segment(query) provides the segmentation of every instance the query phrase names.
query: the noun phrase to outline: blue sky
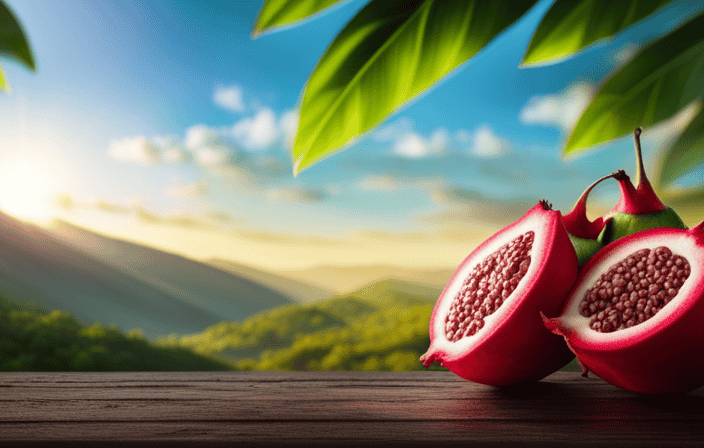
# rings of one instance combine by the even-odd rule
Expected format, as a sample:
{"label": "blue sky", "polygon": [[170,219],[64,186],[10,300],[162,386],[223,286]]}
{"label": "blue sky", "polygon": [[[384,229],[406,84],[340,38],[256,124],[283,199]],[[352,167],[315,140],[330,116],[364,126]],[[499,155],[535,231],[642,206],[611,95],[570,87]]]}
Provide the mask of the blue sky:
{"label": "blue sky", "polygon": [[[206,232],[272,240],[275,236],[314,237],[354,240],[373,249],[383,242],[446,237],[445,244],[474,228],[478,239],[514,220],[543,196],[566,212],[591,181],[618,168],[636,171],[630,137],[568,162],[560,159],[560,145],[600,80],[646,43],[701,7],[694,1],[677,1],[654,18],[607,43],[598,45],[565,62],[545,67],[520,69],[518,65],[535,27],[551,2],[543,2],[467,64],[352,145],[293,178],[288,148],[295,128],[300,94],[325,47],[366,2],[351,0],[304,23],[252,39],[250,35],[261,1],[178,1],[174,0],[53,2],[6,0],[27,30],[38,63],[34,74],[13,61],[0,59],[13,93],[0,97],[0,132],[5,142],[0,153],[0,207],[20,217],[45,221],[55,215],[105,232],[124,236],[128,221],[133,237],[145,241],[170,232]],[[672,127],[643,133],[646,156],[672,132]],[[613,184],[595,191],[594,204],[608,209],[618,192]],[[173,250],[176,239],[156,244]],[[57,196],[72,207],[56,208]],[[207,258],[206,250],[193,255]]]}

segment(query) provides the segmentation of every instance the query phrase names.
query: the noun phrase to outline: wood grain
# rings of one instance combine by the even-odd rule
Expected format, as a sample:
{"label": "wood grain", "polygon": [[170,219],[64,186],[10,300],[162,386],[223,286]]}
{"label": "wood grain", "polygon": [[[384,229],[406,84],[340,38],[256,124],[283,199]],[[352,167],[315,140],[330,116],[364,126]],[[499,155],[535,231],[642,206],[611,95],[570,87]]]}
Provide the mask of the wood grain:
{"label": "wood grain", "polygon": [[446,371],[421,372],[307,372],[69,373],[0,373],[0,443],[9,446],[87,446],[147,443],[161,445],[215,446],[219,444],[329,444],[342,445],[397,444],[480,445],[591,446],[595,444],[619,446],[701,446],[704,442],[704,388],[686,395],[653,397],[635,394],[614,387],[597,378],[584,378],[574,372],[558,372],[533,385],[500,389],[468,382]]}

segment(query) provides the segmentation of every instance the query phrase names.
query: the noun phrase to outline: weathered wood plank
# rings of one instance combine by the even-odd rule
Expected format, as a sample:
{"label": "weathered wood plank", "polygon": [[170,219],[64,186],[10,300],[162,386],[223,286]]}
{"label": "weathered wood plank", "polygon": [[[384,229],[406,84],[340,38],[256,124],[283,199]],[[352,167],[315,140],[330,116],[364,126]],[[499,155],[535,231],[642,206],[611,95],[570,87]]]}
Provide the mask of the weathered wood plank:
{"label": "weathered wood plank", "polygon": [[392,442],[434,444],[457,443],[509,443],[513,442],[567,445],[581,443],[609,443],[618,445],[651,443],[657,446],[675,445],[680,446],[692,445],[701,446],[703,440],[692,437],[683,439],[677,435],[690,431],[692,427],[675,421],[666,428],[653,429],[650,425],[640,422],[604,430],[596,430],[593,424],[576,424],[572,422],[556,421],[541,423],[527,421],[514,425],[498,425],[494,422],[480,421],[468,421],[461,424],[453,422],[436,422],[430,427],[423,421],[388,422],[384,421],[372,422],[343,421],[339,422],[297,422],[287,421],[257,422],[160,422],[146,421],[139,425],[110,422],[98,422],[90,424],[21,424],[12,426],[7,434],[9,439],[32,440],[116,441],[177,441],[183,439],[202,442],[223,440],[241,443],[331,443],[335,444],[354,441],[360,444]]}
{"label": "weathered wood plank", "polygon": [[704,439],[704,388],[681,397],[644,397],[613,387],[597,378],[583,378],[575,372],[558,372],[540,382],[529,386],[500,389],[467,382],[446,371],[385,373],[356,372],[62,373],[0,373],[0,443],[36,442],[44,444],[119,441],[212,443],[219,441],[257,443],[387,443],[473,442],[484,444],[518,442],[544,446],[546,442],[571,445],[598,443],[664,446],[700,445]]}

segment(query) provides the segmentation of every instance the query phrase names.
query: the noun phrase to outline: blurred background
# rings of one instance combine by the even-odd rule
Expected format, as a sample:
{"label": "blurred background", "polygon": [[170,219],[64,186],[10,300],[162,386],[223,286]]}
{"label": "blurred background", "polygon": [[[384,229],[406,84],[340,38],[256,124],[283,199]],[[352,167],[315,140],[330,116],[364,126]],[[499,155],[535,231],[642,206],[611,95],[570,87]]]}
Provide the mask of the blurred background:
{"label": "blurred background", "polygon": [[[518,218],[544,197],[565,214],[592,181],[619,168],[636,174],[632,137],[625,137],[566,161],[561,147],[603,78],[626,62],[646,43],[670,30],[703,8],[697,1],[677,1],[608,42],[601,43],[560,64],[533,68],[518,68],[526,46],[550,3],[543,1],[469,62],[353,144],[294,177],[290,149],[297,128],[300,97],[309,75],[329,43],[367,2],[352,0],[312,18],[307,24],[250,38],[262,1],[167,0],[62,2],[5,0],[25,29],[37,63],[35,74],[9,58],[1,61],[12,92],[0,95],[0,334],[0,370],[110,370],[299,369],[410,370],[422,368],[418,358],[428,347],[428,321],[435,300],[457,265],[483,240]],[[691,118],[686,112],[642,133],[647,168],[655,163],[659,149],[676,138]],[[617,182],[604,182],[590,195],[589,216],[604,215],[618,200]],[[704,205],[676,208],[689,226],[704,217]],[[702,185],[703,169],[681,180],[684,185]]]}

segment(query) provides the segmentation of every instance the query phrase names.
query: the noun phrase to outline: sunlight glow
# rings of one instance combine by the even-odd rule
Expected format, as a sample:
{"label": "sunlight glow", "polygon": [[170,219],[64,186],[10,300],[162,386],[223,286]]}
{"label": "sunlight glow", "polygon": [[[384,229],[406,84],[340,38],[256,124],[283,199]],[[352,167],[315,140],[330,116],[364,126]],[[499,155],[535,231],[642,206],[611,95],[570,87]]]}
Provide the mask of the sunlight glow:
{"label": "sunlight glow", "polygon": [[57,166],[51,164],[49,160],[32,154],[24,154],[18,151],[17,152],[0,157],[0,210],[15,217],[40,222],[44,222],[52,218],[58,212],[53,203],[53,199],[57,193],[58,177]]}

